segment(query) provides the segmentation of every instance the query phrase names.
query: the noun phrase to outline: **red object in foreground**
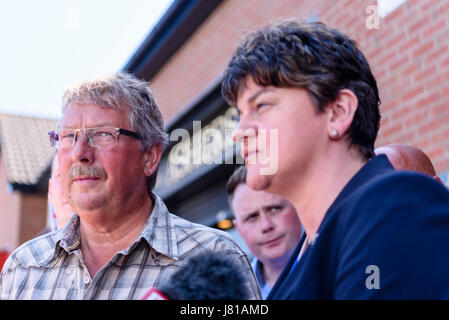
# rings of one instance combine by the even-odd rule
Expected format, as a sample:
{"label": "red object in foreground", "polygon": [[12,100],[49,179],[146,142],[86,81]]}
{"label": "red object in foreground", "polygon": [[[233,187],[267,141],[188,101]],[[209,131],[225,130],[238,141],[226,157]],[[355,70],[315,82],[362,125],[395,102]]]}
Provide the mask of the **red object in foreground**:
{"label": "red object in foreground", "polygon": [[2,269],[3,265],[7,259],[9,255],[9,252],[5,251],[0,251],[0,270]]}
{"label": "red object in foreground", "polygon": [[161,291],[153,287],[145,294],[141,300],[170,300],[169,298],[164,295]]}

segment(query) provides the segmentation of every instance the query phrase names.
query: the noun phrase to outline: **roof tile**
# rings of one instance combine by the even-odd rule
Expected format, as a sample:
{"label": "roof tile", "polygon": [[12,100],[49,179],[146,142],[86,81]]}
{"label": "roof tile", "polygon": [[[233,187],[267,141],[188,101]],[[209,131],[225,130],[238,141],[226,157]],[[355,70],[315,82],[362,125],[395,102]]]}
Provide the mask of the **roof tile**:
{"label": "roof tile", "polygon": [[33,185],[37,184],[39,180],[51,164],[52,158],[55,153],[55,149],[51,147],[48,137],[48,132],[57,126],[58,120],[52,119],[3,114],[0,113],[0,142],[2,157],[4,161],[5,165],[8,182],[12,184]]}

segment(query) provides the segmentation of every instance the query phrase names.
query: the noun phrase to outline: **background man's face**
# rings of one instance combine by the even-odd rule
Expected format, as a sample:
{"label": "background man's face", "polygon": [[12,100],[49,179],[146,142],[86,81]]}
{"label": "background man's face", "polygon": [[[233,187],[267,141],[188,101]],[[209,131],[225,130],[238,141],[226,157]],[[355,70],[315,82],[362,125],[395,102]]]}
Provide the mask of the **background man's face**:
{"label": "background man's face", "polygon": [[48,193],[49,201],[51,204],[55,213],[57,220],[57,227],[60,228],[65,226],[70,219],[74,213],[68,202],[66,197],[64,194],[61,181],[61,176],[59,170],[58,161],[54,160],[52,166],[52,175],[49,181],[49,189]]}
{"label": "background man's face", "polygon": [[268,260],[288,257],[299,241],[301,234],[301,226],[295,209],[292,204],[285,199],[277,195],[268,193],[264,191],[255,191],[251,189],[245,184],[240,184],[235,190],[232,201],[232,207],[235,217],[235,226],[239,233],[246,243],[253,254],[263,263]]}

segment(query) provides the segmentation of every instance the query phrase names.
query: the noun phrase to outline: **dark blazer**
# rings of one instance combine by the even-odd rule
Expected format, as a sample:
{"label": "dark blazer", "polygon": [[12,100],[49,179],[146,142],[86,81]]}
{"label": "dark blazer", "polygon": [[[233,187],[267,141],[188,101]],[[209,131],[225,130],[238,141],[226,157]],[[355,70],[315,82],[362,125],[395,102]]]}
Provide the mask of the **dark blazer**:
{"label": "dark blazer", "polygon": [[313,244],[309,246],[296,266],[292,269],[305,237],[303,235],[289,262],[270,293],[268,299],[440,299],[449,299],[449,190],[431,178],[417,173],[406,171],[395,171],[384,154],[370,160],[348,183],[328,210],[317,232],[318,234]]}

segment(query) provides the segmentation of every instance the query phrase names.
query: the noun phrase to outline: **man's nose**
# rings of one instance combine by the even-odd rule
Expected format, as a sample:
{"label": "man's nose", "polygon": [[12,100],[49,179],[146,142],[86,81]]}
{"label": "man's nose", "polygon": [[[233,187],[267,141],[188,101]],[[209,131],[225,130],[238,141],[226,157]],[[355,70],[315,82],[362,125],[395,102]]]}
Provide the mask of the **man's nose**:
{"label": "man's nose", "polygon": [[262,232],[265,233],[270,231],[274,229],[275,226],[272,220],[269,216],[265,214],[261,214],[260,217],[260,223]]}
{"label": "man's nose", "polygon": [[94,153],[95,149],[91,146],[90,146],[88,142],[88,138],[83,131],[79,131],[76,136],[75,139],[74,145],[72,148],[72,153],[71,151],[73,161],[78,162],[85,162],[92,163],[94,159]]}

